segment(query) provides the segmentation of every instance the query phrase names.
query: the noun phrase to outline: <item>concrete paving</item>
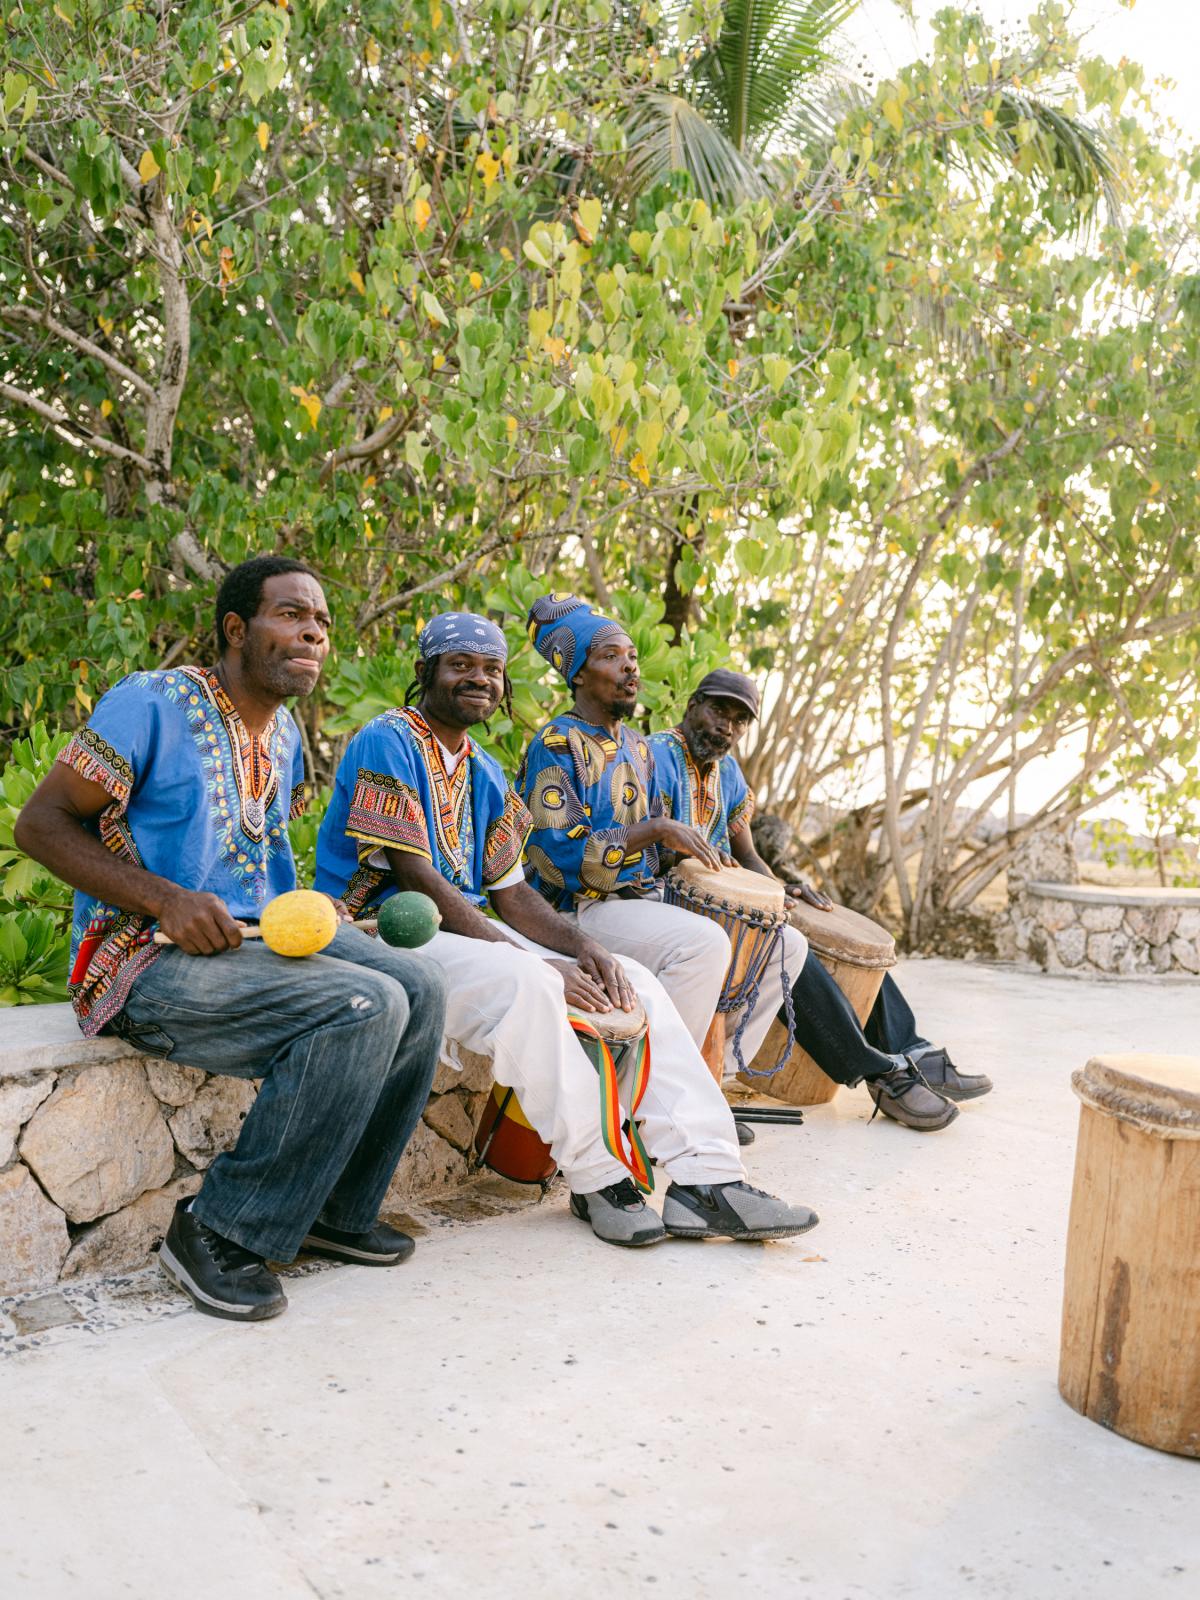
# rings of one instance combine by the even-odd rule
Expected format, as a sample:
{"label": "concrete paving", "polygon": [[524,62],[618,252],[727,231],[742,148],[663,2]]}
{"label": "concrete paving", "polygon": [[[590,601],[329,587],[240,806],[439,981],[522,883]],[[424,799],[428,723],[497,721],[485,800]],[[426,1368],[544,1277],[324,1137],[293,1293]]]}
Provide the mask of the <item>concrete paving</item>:
{"label": "concrete paving", "polygon": [[1066,1408],[1055,1389],[1064,1238],[1077,1115],[1069,1073],[1094,1052],[1141,1049],[1200,1053],[1200,984],[1080,982],[932,960],[906,965],[901,978],[927,1030],[998,1085],[944,1133],[924,1136],[868,1118],[865,1093],[844,1091],[798,1130],[763,1126],[749,1155],[752,1182],[815,1205],[823,1222],[803,1240],[771,1246],[670,1243],[628,1256],[598,1244],[557,1197],[528,1211],[428,1235],[411,1263],[393,1272],[343,1268],[293,1280],[289,1314],[260,1328],[231,1327],[188,1313],[100,1333],[72,1330],[0,1367],[0,1593],[24,1600],[372,1600],[399,1597],[755,1596],[855,1600],[973,1596],[1144,1600],[1200,1594],[1200,1462],[1158,1454],[1108,1433]]}

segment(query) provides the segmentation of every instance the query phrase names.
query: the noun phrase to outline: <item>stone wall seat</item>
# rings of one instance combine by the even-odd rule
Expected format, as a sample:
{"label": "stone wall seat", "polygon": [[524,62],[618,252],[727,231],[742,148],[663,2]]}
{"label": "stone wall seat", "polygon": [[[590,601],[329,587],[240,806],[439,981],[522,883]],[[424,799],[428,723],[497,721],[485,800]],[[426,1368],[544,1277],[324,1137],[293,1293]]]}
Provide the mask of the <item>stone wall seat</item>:
{"label": "stone wall seat", "polygon": [[1049,971],[1111,976],[1200,975],[1200,888],[1122,888],[1088,884],[1033,880],[1022,883],[1012,910],[1017,952]]}
{"label": "stone wall seat", "polygon": [[[199,1189],[203,1172],[221,1151],[232,1146],[257,1091],[253,1083],[143,1056],[118,1038],[84,1039],[68,1004],[6,1008],[0,1050],[0,1295],[42,1288],[61,1280],[129,1271],[143,1266],[163,1234],[176,1200]],[[492,1080],[489,1060],[463,1051],[461,1071],[443,1058],[427,1108],[389,1189],[388,1203],[396,1206],[417,1195],[458,1187],[468,1180],[467,1152]]]}

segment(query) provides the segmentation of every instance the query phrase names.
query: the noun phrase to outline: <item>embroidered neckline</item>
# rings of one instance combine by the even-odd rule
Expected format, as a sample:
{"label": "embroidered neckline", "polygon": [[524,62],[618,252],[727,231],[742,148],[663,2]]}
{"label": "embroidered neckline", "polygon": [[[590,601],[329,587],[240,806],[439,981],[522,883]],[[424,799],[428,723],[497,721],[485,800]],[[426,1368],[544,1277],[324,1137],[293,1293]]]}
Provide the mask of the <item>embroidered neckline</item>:
{"label": "embroidered neckline", "polygon": [[470,792],[470,768],[475,748],[469,735],[465,736],[466,750],[451,776],[447,774],[438,739],[420,712],[414,707],[397,708],[397,715],[405,721],[420,745],[436,803],[439,844],[459,875],[465,870],[464,829]]}

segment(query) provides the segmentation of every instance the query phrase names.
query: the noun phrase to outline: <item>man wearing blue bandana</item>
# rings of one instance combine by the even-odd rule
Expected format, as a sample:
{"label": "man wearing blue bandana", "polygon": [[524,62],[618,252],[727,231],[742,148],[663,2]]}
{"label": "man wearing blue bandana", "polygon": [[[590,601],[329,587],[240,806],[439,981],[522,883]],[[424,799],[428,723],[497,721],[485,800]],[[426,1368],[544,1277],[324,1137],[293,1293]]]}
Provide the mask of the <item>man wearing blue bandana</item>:
{"label": "man wearing blue bandana", "polygon": [[[606,1242],[631,1247],[653,1244],[670,1232],[692,1236],[785,1237],[815,1225],[814,1213],[761,1195],[745,1186],[731,1115],[660,983],[633,962],[624,967],[574,923],[558,916],[525,881],[520,861],[530,816],[495,760],[469,739],[467,729],[488,719],[509,696],[504,634],[486,618],[455,612],[432,619],[420,634],[416,677],[402,706],[375,718],[352,739],[338,768],[333,797],[318,838],[316,884],[360,914],[400,889],[424,891],[439,907],[442,928],[421,950],[442,968],[448,980],[446,1038],[492,1058],[496,1080],[516,1090],[525,1116],[549,1146],[571,1188],[571,1210]],[[660,1223],[603,1139],[599,1080],[568,1020],[567,1009],[593,1013],[632,1008],[636,994],[648,1018],[653,1066],[642,1103],[641,1132],[647,1151],[671,1180]]]}
{"label": "man wearing blue bandana", "polygon": [[[785,965],[793,984],[793,1035],[830,1077],[849,1086],[864,1081],[880,1113],[922,1132],[945,1128],[958,1114],[952,1102],[978,1097],[993,1087],[987,1076],[961,1073],[947,1055],[917,1034],[914,1016],[893,978],[886,974],[878,1000],[864,1028],[831,976],[795,928],[785,928]],[[752,678],[726,668],[707,674],[691,697],[680,725],[650,738],[666,811],[702,831],[714,848],[746,869],[774,876],[755,848],[750,827],[755,801],[733,752],[759,711],[759,692]],[[780,1005],[778,992],[749,1019],[742,1044],[746,1061],[752,1059]],[[826,910],[834,903],[807,884],[788,885],[788,893]],[[734,1071],[734,1062],[727,1057],[726,1071]]]}

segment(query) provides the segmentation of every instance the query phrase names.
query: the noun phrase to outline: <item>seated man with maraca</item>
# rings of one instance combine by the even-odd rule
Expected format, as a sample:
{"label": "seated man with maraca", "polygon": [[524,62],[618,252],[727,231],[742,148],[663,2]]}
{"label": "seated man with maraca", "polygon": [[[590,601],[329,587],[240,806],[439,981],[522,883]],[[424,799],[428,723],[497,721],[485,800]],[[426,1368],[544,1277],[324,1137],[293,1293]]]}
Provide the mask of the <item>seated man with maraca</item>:
{"label": "seated man with maraca", "polygon": [[303,1248],[361,1264],[391,1266],[412,1254],[413,1240],[376,1220],[388,1183],[429,1096],[442,1032],[446,986],[440,969],[420,955],[391,948],[339,920],[327,899],[318,902],[330,924],[324,953],[300,963],[242,935],[275,897],[296,888],[286,823],[303,808],[304,769],[299,730],[283,701],[312,692],[328,652],[330,617],[316,576],[298,561],[268,555],[244,562],[223,579],[216,601],[217,664],[132,673],[106,693],[24,808],[15,829],[18,845],[76,888],[70,990],[83,1033],[115,1032],[148,1054],[263,1083],[233,1150],[216,1157],[195,1197],[179,1202],[162,1247],[159,1263],[204,1313],[239,1321],[259,1321],[284,1311],[287,1298],[266,1260],[288,1262]]}
{"label": "seated man with maraca", "polygon": [[[376,717],[352,739],[338,768],[334,794],[318,838],[316,885],[360,913],[402,890],[425,892],[440,911],[441,927],[424,949],[448,977],[447,1038],[492,1058],[496,1079],[517,1092],[525,1118],[549,1146],[572,1191],[571,1210],[605,1242],[630,1247],[653,1244],[669,1233],[693,1237],[777,1238],[806,1231],[818,1220],[808,1208],[790,1206],[746,1186],[730,1111],[661,985],[641,967],[622,965],[577,927],[560,917],[526,884],[520,863],[530,817],[496,761],[468,737],[467,729],[490,718],[509,693],[505,634],[490,620],[466,612],[433,617],[419,635],[416,676],[403,706]],[[568,1019],[567,1008],[588,1013],[633,1009],[636,995],[648,1018],[652,1063],[640,1119],[645,1148],[671,1179],[660,1222],[630,1178],[604,1130],[599,1080]],[[489,902],[499,921],[484,915]]]}
{"label": "seated man with maraca", "polygon": [[[924,1132],[944,1128],[958,1113],[951,1101],[977,1097],[992,1088],[988,1077],[959,1073],[946,1052],[918,1036],[913,1015],[891,975],[885,975],[880,995],[864,1029],[836,983],[795,929],[784,928],[785,964],[794,978],[792,1031],[796,1040],[835,1082],[855,1084],[863,1080],[880,1113]],[[707,674],[691,697],[680,725],[650,738],[665,810],[700,831],[724,858],[766,876],[774,875],[755,849],[750,827],[755,801],[732,751],[759,712],[759,693],[753,679],[726,668]],[[778,1009],[778,995],[749,1019],[743,1042],[745,1060],[753,1057]],[[824,910],[834,903],[806,884],[788,885],[788,893]]]}

